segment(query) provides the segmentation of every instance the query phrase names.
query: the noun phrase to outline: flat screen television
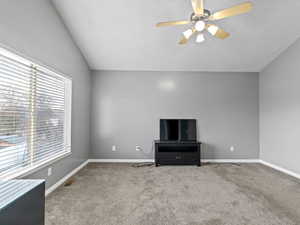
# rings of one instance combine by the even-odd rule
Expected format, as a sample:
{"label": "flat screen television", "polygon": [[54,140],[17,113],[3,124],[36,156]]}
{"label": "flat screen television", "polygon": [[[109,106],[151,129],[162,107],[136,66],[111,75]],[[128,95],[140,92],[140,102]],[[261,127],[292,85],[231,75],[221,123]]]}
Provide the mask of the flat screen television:
{"label": "flat screen television", "polygon": [[197,141],[197,131],[196,120],[194,119],[160,119],[160,140],[163,141]]}

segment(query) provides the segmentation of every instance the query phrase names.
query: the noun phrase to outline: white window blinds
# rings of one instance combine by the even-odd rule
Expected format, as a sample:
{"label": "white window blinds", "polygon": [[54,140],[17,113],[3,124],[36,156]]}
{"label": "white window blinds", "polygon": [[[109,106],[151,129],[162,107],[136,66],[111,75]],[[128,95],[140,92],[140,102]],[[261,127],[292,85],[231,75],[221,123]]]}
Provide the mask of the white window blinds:
{"label": "white window blinds", "polygon": [[0,178],[13,178],[28,172],[70,153],[71,148],[71,80],[21,57],[11,53],[3,49],[0,49]]}

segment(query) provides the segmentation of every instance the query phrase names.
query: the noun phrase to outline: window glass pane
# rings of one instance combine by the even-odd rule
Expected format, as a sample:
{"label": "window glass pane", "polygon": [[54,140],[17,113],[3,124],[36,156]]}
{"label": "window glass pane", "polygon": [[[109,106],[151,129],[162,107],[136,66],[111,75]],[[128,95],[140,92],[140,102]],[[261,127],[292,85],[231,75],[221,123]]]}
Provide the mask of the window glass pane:
{"label": "window glass pane", "polygon": [[30,132],[30,127],[28,123],[30,115],[30,76],[28,75],[30,72],[30,68],[22,64],[9,59],[3,56],[0,56],[0,173],[7,173],[11,171],[19,169],[23,167],[28,166],[29,162],[28,139],[28,135]]}
{"label": "window glass pane", "polygon": [[0,178],[10,178],[32,170],[42,165],[71,151],[71,80],[25,59],[0,48]]}
{"label": "window glass pane", "polygon": [[52,75],[44,73],[43,71],[38,71],[36,79],[36,109],[35,113],[36,129],[34,159],[34,163],[39,163],[40,161],[65,151],[64,133],[65,107],[65,82],[63,78],[59,77],[53,77]]}

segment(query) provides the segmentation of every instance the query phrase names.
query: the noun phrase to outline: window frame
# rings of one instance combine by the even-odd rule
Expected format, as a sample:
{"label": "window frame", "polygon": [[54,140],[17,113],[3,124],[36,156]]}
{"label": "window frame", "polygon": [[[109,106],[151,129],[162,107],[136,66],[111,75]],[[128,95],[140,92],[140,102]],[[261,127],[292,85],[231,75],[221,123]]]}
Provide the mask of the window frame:
{"label": "window frame", "polygon": [[4,176],[0,175],[0,179],[6,181],[4,180],[9,180],[18,178],[22,178],[29,175],[34,173],[50,165],[71,155],[72,153],[72,144],[71,146],[72,138],[72,132],[71,128],[72,122],[72,78],[69,76],[57,71],[57,70],[35,60],[18,53],[15,51],[0,45],[0,54],[12,59],[23,63],[29,66],[37,68],[40,70],[45,72],[50,75],[54,76],[58,76],[64,79],[65,83],[65,106],[64,111],[65,109],[64,128],[64,141],[65,151],[55,154],[47,159],[30,166],[23,168],[18,169],[8,175]]}

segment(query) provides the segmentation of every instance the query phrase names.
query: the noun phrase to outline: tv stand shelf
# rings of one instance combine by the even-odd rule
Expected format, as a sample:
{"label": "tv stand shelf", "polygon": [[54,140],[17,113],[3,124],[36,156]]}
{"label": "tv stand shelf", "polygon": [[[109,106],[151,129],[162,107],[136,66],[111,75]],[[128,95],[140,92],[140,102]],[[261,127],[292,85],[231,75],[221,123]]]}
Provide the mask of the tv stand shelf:
{"label": "tv stand shelf", "polygon": [[156,166],[161,165],[194,165],[201,166],[201,143],[199,142],[191,142],[160,141],[155,141],[155,164]]}

